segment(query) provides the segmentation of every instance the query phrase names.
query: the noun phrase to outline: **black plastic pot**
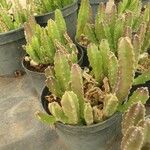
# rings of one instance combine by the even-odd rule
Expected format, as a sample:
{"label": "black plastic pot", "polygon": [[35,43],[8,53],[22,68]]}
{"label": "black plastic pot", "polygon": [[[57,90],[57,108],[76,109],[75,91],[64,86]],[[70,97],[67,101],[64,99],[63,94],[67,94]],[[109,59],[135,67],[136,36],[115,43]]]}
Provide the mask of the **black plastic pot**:
{"label": "black plastic pot", "polygon": [[[109,1],[107,0],[89,0],[90,2],[90,6],[91,4],[92,12],[95,19],[96,13],[97,15],[97,10],[100,3],[103,2],[105,3]],[[78,0],[78,4],[80,8],[80,6],[81,0]]]}
{"label": "black plastic pot", "polygon": [[40,93],[41,93],[44,86],[45,86],[45,82],[46,78],[44,73],[33,71],[30,70],[26,67],[25,62],[26,61],[22,60],[22,65],[24,69],[32,84],[32,85],[35,89],[38,95],[40,95]]}
{"label": "black plastic pot", "polygon": [[[77,126],[65,125],[61,123],[56,123],[56,131],[57,133],[67,146],[69,150],[119,150],[120,144],[119,138],[120,140],[122,136],[121,133],[121,114],[117,113],[110,118],[105,121],[104,122],[89,126]],[[42,92],[41,99],[42,105],[45,110],[49,115],[50,113],[48,109],[48,102],[45,98],[49,93],[48,89],[49,88],[45,87]]]}
{"label": "black plastic pot", "polygon": [[[70,37],[74,40],[75,35],[76,31],[77,19],[77,15],[78,5],[76,0],[74,3],[61,9],[65,20],[66,22],[68,33]],[[35,18],[38,24],[40,24],[40,25],[45,27],[47,25],[47,21],[51,18],[52,19],[54,19],[54,11],[52,12],[37,16],[35,16]]]}
{"label": "black plastic pot", "polygon": [[21,61],[25,53],[25,52],[22,47],[26,42],[25,39],[24,32],[23,28],[19,28],[19,29],[11,31],[4,33],[0,33],[0,76],[11,76],[15,75],[15,72],[18,71],[23,70],[22,66],[21,65]]}
{"label": "black plastic pot", "polygon": [[[45,82],[46,78],[44,73],[32,71],[27,68],[25,64],[25,62],[26,61],[22,60],[22,65],[26,73],[29,77],[29,79],[30,79],[33,86],[38,94],[40,95],[44,86],[45,86]],[[83,53],[82,49],[79,48],[78,51],[78,63],[81,67],[82,65],[83,57]]]}

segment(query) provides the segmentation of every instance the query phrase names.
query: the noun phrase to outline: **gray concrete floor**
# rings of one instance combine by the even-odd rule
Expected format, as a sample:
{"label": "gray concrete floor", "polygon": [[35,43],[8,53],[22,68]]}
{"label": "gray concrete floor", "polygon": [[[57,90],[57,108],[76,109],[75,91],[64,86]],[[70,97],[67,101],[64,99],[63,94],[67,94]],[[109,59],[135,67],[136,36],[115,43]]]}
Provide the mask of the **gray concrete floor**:
{"label": "gray concrete floor", "polygon": [[54,130],[38,121],[34,116],[34,114],[37,110],[41,110],[39,99],[34,90],[31,86],[29,81],[26,75],[23,76],[18,78],[0,78],[0,150],[66,150],[65,146],[64,145],[59,139]]}

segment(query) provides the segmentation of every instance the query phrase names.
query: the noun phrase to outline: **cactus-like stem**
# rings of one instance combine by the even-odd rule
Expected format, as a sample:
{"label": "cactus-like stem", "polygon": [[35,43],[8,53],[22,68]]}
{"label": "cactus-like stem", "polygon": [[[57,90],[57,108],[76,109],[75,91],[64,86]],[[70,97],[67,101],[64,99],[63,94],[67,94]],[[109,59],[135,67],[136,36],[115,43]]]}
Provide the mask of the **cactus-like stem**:
{"label": "cactus-like stem", "polygon": [[63,94],[61,102],[62,108],[63,110],[68,119],[68,123],[71,124],[78,124],[80,121],[79,106],[79,101],[77,96],[74,92],[70,91],[66,91],[64,95]]}
{"label": "cactus-like stem", "polygon": [[124,13],[125,11],[129,11],[138,12],[139,8],[140,10],[142,6],[141,1],[137,0],[127,1],[129,0],[122,0],[119,4],[118,8],[118,12],[120,13]]}
{"label": "cactus-like stem", "polygon": [[93,124],[94,120],[93,115],[93,109],[90,104],[91,103],[85,103],[84,110],[84,118],[87,125],[89,125]]}
{"label": "cactus-like stem", "polygon": [[111,116],[116,112],[118,105],[118,100],[116,96],[117,95],[111,94],[107,94],[104,99],[103,114],[105,118],[107,118]]}
{"label": "cactus-like stem", "polygon": [[92,68],[92,70],[94,74],[96,81],[98,81],[100,83],[102,82],[103,76],[103,63],[101,53],[98,48],[95,44],[90,44],[87,49],[87,52],[90,64]]}
{"label": "cactus-like stem", "polygon": [[117,84],[118,69],[118,67],[119,67],[117,58],[113,52],[109,52],[108,67],[108,77],[112,92],[114,92],[116,84]]}
{"label": "cactus-like stem", "polygon": [[48,33],[49,37],[52,39],[53,43],[55,40],[62,41],[62,37],[61,36],[57,25],[56,22],[51,19],[49,19],[48,22],[48,24],[46,28],[47,28]]}
{"label": "cactus-like stem", "polygon": [[32,40],[31,43],[26,45],[26,51],[35,62],[39,63],[41,59],[39,54],[37,52],[38,49],[39,51],[40,47],[38,38],[34,36],[33,38],[32,36]]}
{"label": "cactus-like stem", "polygon": [[54,72],[54,67],[50,66],[48,66],[45,70],[45,74],[46,78],[53,77],[55,77]]}
{"label": "cactus-like stem", "polygon": [[[1,9],[0,18],[1,22],[3,22],[6,26],[8,29],[8,31],[14,29],[14,23],[12,22],[12,18],[11,17],[6,11],[6,10]],[[3,31],[3,30],[2,29],[2,31]]]}
{"label": "cactus-like stem", "polygon": [[91,18],[90,13],[91,15],[91,8],[89,2],[89,0],[82,0],[81,3],[80,10],[79,11],[78,18],[77,23],[78,21],[77,26],[77,30],[76,37],[77,41],[79,39],[81,34],[83,33],[85,26],[89,21],[90,23]]}
{"label": "cactus-like stem", "polygon": [[37,31],[37,28],[39,32],[40,26],[37,24],[36,23],[35,19],[32,15],[30,18],[29,16],[28,22],[27,22],[24,24],[25,36],[27,43],[30,42],[35,32],[38,32],[34,30],[36,29]]}
{"label": "cactus-like stem", "polygon": [[134,18],[133,12],[126,12],[125,15],[125,26],[128,27],[126,26],[131,27],[133,26],[133,16]]}
{"label": "cactus-like stem", "polygon": [[129,128],[129,127],[134,126],[141,120],[144,120],[145,114],[145,109],[144,105],[140,102],[137,103],[132,105],[128,111],[124,114],[122,124],[122,133],[125,134],[126,134],[126,133]]}
{"label": "cactus-like stem", "polygon": [[73,66],[72,64],[71,73],[71,87],[72,91],[76,94],[79,100],[80,114],[82,119],[84,118],[84,114],[83,116],[84,110],[84,93],[83,84],[82,71],[80,67],[76,64],[74,64]]}
{"label": "cactus-like stem", "polygon": [[60,32],[62,33],[59,33],[63,35],[67,30],[66,24],[62,14],[61,11],[62,10],[56,9],[55,12],[55,21],[57,25],[57,27],[58,27]]}
{"label": "cactus-like stem", "polygon": [[95,31],[96,37],[100,42],[101,40],[106,38],[105,27],[105,25],[103,21],[102,21],[97,24],[99,25],[95,25]]}
{"label": "cactus-like stem", "polygon": [[97,122],[102,122],[103,120],[103,113],[102,108],[101,110],[98,106],[94,106],[93,108],[94,122],[99,123]]}
{"label": "cactus-like stem", "polygon": [[124,37],[130,37],[128,38],[132,39],[132,35],[133,31],[132,33],[132,28],[128,26],[126,26],[125,29],[124,33]]}
{"label": "cactus-like stem", "polygon": [[147,25],[147,27],[144,40],[142,47],[142,52],[143,52],[147,51],[150,46],[150,20]]}
{"label": "cactus-like stem", "polygon": [[150,119],[148,118],[144,120],[143,120],[138,123],[138,126],[142,127],[143,129],[144,127],[144,144],[150,143]]}
{"label": "cactus-like stem", "polygon": [[65,34],[63,34],[65,40],[66,46],[68,50],[70,53],[73,52],[77,54],[78,52],[78,50],[76,46],[71,39],[67,33],[66,31]]}
{"label": "cactus-like stem", "polygon": [[140,26],[138,31],[137,33],[138,37],[139,35],[140,43],[143,44],[146,32],[146,23],[142,23]]}
{"label": "cactus-like stem", "polygon": [[12,2],[10,1],[5,0],[1,0],[0,4],[0,8],[3,8],[7,10],[11,10],[10,9],[12,6]]}
{"label": "cactus-like stem", "polygon": [[103,67],[104,75],[107,76],[108,74],[108,68],[109,70],[108,66],[109,54],[110,50],[108,41],[103,39],[104,40],[101,40],[99,48],[100,48],[101,56],[102,54]]}
{"label": "cactus-like stem", "polygon": [[92,43],[98,44],[98,40],[97,40],[95,32],[95,28],[93,24],[86,24],[85,29],[84,27],[84,32],[89,41]]}
{"label": "cactus-like stem", "polygon": [[146,133],[145,139],[145,143],[150,143],[150,119],[147,119],[146,122],[147,125],[146,126],[145,134]]}
{"label": "cactus-like stem", "polygon": [[143,84],[150,80],[150,71],[145,71],[147,72],[141,73],[143,74],[134,79],[134,81],[133,85],[136,85]]}
{"label": "cactus-like stem", "polygon": [[105,4],[101,2],[99,5],[99,8],[96,16],[95,23],[95,33],[98,40],[100,41],[105,38],[105,34],[103,20],[105,16]]}
{"label": "cactus-like stem", "polygon": [[141,48],[141,44],[140,39],[138,35],[134,35],[133,39],[133,43],[135,58],[135,67],[136,69],[138,64],[140,52]]}
{"label": "cactus-like stem", "polygon": [[64,124],[67,123],[68,123],[68,119],[65,115],[63,111],[61,106],[56,102],[51,102],[53,103],[49,103],[48,107],[52,115],[55,117],[56,121],[60,121],[64,123]]}
{"label": "cactus-like stem", "polygon": [[46,86],[48,87],[50,92],[54,94],[56,96],[60,98],[63,94],[63,93],[56,78],[52,77],[48,77],[46,81]]}
{"label": "cactus-like stem", "polygon": [[70,86],[69,87],[70,77],[70,68],[67,57],[66,56],[62,51],[57,51],[54,58],[54,68],[56,77],[63,92],[64,92],[69,89],[71,88],[69,88]]}
{"label": "cactus-like stem", "polygon": [[118,99],[120,102],[121,103],[125,100],[128,95],[130,89],[132,85],[134,77],[135,65],[135,59],[133,45],[132,47],[131,40],[127,37],[123,38],[121,38],[118,45],[118,50],[119,66],[118,83],[116,90],[116,95],[118,98]]}
{"label": "cactus-like stem", "polygon": [[144,139],[143,128],[141,127],[137,127],[134,126],[130,127],[124,136],[121,144],[121,150],[141,150],[141,149],[143,145]]}
{"label": "cactus-like stem", "polygon": [[40,49],[41,55],[42,53],[41,57],[44,59],[40,59],[44,61],[42,62],[41,60],[41,64],[50,64],[48,63],[53,64],[54,59],[53,61],[53,59],[55,54],[55,48],[52,41],[48,36],[46,32],[46,29],[43,29],[43,31],[40,36],[41,36],[40,39],[41,43],[39,44],[41,44]]}
{"label": "cactus-like stem", "polygon": [[124,29],[124,18],[122,15],[121,17],[117,19],[116,24],[114,30],[114,44],[113,51],[116,52],[117,52],[117,49],[118,45],[117,45],[119,38],[123,35]]}
{"label": "cactus-like stem", "polygon": [[56,120],[54,116],[50,115],[40,112],[36,112],[35,115],[38,119],[44,123],[48,124],[49,125],[54,125],[56,122]]}
{"label": "cactus-like stem", "polygon": [[122,105],[122,108],[120,108],[120,111],[124,111],[123,112],[127,110],[129,108],[134,104],[140,101],[142,104],[145,104],[149,97],[149,95],[148,88],[144,87],[146,88],[143,87],[142,88],[138,88],[132,95],[125,104]]}

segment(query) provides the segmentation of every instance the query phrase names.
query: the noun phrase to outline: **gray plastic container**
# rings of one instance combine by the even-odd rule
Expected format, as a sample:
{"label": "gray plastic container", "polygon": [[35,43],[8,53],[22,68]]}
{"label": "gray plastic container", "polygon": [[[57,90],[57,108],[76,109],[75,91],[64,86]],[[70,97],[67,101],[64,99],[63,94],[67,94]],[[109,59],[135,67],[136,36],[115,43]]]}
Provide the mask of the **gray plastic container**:
{"label": "gray plastic container", "polygon": [[26,73],[30,80],[33,87],[36,91],[38,95],[40,95],[44,86],[45,86],[45,82],[46,78],[44,73],[36,72],[37,71],[32,71],[26,68],[24,63],[26,62],[23,60],[22,61],[22,65]]}
{"label": "gray plastic container", "polygon": [[[90,2],[90,6],[91,4],[92,12],[95,19],[96,13],[97,15],[97,10],[100,3],[100,2],[104,2],[105,3],[109,1],[107,0],[89,0]],[[80,8],[80,6],[81,0],[78,0],[78,4]]]}
{"label": "gray plastic container", "polygon": [[[89,126],[77,126],[65,125],[61,123],[56,123],[56,131],[59,136],[61,139],[66,145],[68,149],[69,150],[120,150],[120,144],[122,137],[121,130],[121,126],[122,116],[120,113],[116,113],[110,118],[105,121],[104,122]],[[45,98],[49,93],[50,95],[50,93],[47,87],[45,87],[42,92],[41,97],[41,102],[44,109],[49,115],[50,113],[48,109],[48,102]]]}
{"label": "gray plastic container", "polygon": [[[46,78],[44,73],[36,72],[37,71],[32,71],[27,68],[26,67],[24,63],[26,62],[23,60],[22,61],[22,65],[26,73],[31,81],[32,85],[35,89],[38,95],[41,95],[41,93],[45,85],[45,82]],[[81,67],[82,65],[83,57],[83,53],[82,49],[78,49],[78,63]]]}
{"label": "gray plastic container", "polygon": [[57,133],[67,146],[69,150],[120,150],[120,142],[116,143],[117,138],[118,140],[118,135],[121,139],[121,114],[119,114],[117,113],[107,120],[101,123],[95,124],[95,125],[80,127],[82,126],[75,126],[65,125],[61,123],[57,123],[56,125],[56,129]]}
{"label": "gray plastic container", "polygon": [[[74,40],[76,32],[77,19],[77,15],[78,5],[76,0],[74,3],[61,9],[63,15],[66,22],[68,33],[70,37]],[[38,24],[40,24],[40,25],[45,27],[47,25],[47,21],[51,18],[52,19],[54,19],[54,11],[52,12],[37,16],[35,16],[35,18]]]}
{"label": "gray plastic container", "polygon": [[24,34],[24,30],[23,28],[19,28],[19,29],[14,30],[4,33],[0,33],[0,76],[14,76],[16,71],[24,70],[23,69],[21,65],[21,61],[25,53],[25,52],[22,47],[26,42]]}

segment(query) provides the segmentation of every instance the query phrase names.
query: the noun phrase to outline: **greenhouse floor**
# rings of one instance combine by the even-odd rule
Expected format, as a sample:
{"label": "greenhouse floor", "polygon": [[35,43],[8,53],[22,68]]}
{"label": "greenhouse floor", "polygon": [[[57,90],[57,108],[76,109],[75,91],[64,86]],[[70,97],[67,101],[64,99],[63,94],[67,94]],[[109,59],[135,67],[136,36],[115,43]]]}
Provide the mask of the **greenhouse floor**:
{"label": "greenhouse floor", "polygon": [[18,78],[0,78],[0,121],[0,150],[66,150],[65,146],[64,145],[58,138],[54,130],[40,122],[36,119],[34,115],[35,111],[40,110],[41,110],[40,106],[39,99],[34,90],[31,86],[29,81],[26,75],[23,76]]}
{"label": "greenhouse floor", "polygon": [[54,130],[49,127],[50,126],[45,125],[40,122],[35,118],[34,113],[38,110],[42,110],[42,107],[40,105],[39,98],[34,90],[31,86],[29,81],[26,75],[16,78],[0,78],[0,133],[0,150],[67,150],[64,144],[59,139]]}

